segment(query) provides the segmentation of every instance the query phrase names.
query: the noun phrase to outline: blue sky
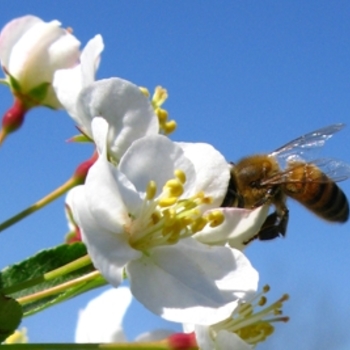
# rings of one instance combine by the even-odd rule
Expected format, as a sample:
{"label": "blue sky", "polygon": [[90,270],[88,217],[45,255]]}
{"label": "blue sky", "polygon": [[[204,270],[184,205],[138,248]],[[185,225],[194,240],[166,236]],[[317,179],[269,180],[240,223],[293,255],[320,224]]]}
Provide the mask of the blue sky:
{"label": "blue sky", "polygon": [[[97,33],[101,33],[106,44],[97,78],[117,76],[152,89],[158,84],[168,88],[169,98],[165,106],[178,125],[174,140],[211,143],[230,160],[235,161],[246,155],[273,150],[301,134],[338,122],[348,123],[350,113],[350,3],[346,1],[233,1],[191,2],[128,1],[24,2],[17,0],[3,2],[0,17],[0,25],[25,14],[33,14],[47,21],[58,18],[65,27],[72,27],[83,45]],[[331,225],[319,219],[299,205],[290,201],[290,221],[287,238],[265,243],[256,242],[245,252],[260,273],[261,285],[270,284],[272,300],[287,292],[292,297],[285,307],[285,313],[292,318],[288,324],[277,325],[276,334],[259,349],[307,350],[322,349],[342,350],[350,348],[350,334],[348,330],[350,319],[350,242],[349,225]],[[73,121],[63,112],[52,112],[43,108],[30,112],[22,129],[9,137],[0,151],[0,182],[2,186],[0,222],[37,200],[64,182],[79,163],[91,154],[91,146],[70,144],[64,141],[76,133]],[[0,234],[0,268],[16,262],[44,248],[61,243],[67,230],[62,199]],[[55,342],[72,341],[77,313],[96,292],[92,292],[22,321],[32,342]],[[350,128],[347,127],[328,142],[323,154],[350,163]],[[131,338],[150,325],[155,325],[158,319],[145,316],[148,322],[133,322],[141,306],[134,305],[126,320],[127,332]],[[1,114],[12,104],[12,98],[6,87],[0,87]],[[346,194],[350,196],[350,181],[339,184]]]}

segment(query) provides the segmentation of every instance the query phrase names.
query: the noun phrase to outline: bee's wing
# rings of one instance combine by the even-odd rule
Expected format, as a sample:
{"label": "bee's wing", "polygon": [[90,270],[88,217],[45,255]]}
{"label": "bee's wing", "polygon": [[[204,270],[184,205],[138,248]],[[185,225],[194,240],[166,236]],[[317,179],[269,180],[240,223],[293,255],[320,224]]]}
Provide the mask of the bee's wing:
{"label": "bee's wing", "polygon": [[[344,162],[330,158],[322,158],[308,163],[304,162],[297,162],[294,167],[291,161],[287,169],[276,174],[268,178],[261,182],[261,185],[274,185],[293,182],[296,183],[308,183],[306,182],[321,183],[328,182],[330,178],[334,182],[342,181],[350,177],[350,165]],[[315,166],[315,172],[317,176],[309,176],[301,180],[290,176],[298,168],[303,167],[308,164],[311,164]],[[327,176],[328,179],[323,176],[323,174]]]}
{"label": "bee's wing", "polygon": [[285,161],[289,161],[290,157],[300,156],[301,159],[305,153],[313,149],[322,147],[329,138],[333,136],[337,132],[341,130],[346,126],[342,123],[338,123],[322,128],[299,137],[289,142],[283,146],[279,148],[269,155],[275,157],[279,160]]}
{"label": "bee's wing", "polygon": [[312,164],[316,165],[325,175],[331,179],[336,182],[339,182],[348,179],[350,176],[350,165],[342,161],[330,158],[321,158],[323,159],[318,159],[312,162]]}

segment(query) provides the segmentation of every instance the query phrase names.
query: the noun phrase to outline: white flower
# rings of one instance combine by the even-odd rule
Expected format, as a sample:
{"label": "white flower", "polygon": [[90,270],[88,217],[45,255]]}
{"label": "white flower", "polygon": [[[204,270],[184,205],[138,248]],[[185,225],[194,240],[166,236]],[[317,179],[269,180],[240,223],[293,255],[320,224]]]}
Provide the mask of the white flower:
{"label": "white flower", "polygon": [[249,301],[241,302],[233,309],[230,316],[223,319],[218,323],[210,325],[184,325],[185,332],[190,332],[195,331],[196,338],[198,345],[201,350],[229,350],[233,349],[238,350],[249,350],[254,348],[257,344],[266,340],[274,331],[274,327],[271,323],[280,322],[287,322],[290,318],[281,315],[283,303],[289,298],[288,295],[283,295],[280,299],[268,306],[265,306],[267,302],[266,294],[269,290],[269,286],[265,286],[262,292]]}
{"label": "white flower", "polygon": [[[112,156],[115,162],[118,162],[123,154],[133,141],[144,136],[158,134],[159,128],[159,123],[156,115],[149,100],[141,91],[139,87],[128,81],[118,78],[112,78],[97,81],[82,89],[77,99],[75,94],[72,95],[72,99],[67,98],[67,105],[68,110],[82,132],[94,140],[100,150],[102,149],[99,140],[104,139],[105,126],[95,130],[95,135],[92,134],[91,124],[94,117],[101,117],[107,121],[108,125],[107,145],[109,156]],[[103,129],[103,135],[99,136],[99,129]],[[59,96],[62,94],[57,89]]]}
{"label": "white flower", "polygon": [[[127,340],[122,326],[123,319],[132,301],[132,295],[128,287],[120,287],[116,289],[114,288],[105,291],[90,301],[84,309],[80,310],[75,335],[75,342],[80,343],[97,343],[126,342]],[[173,333],[174,331],[157,329],[140,335],[136,339],[136,341],[154,341],[164,339]]]}
{"label": "white flower", "polygon": [[[223,156],[208,144],[193,145],[197,152],[184,151],[179,145],[160,135],[144,137],[134,141],[121,158],[119,166],[115,167],[107,161],[106,146],[95,164],[91,167],[84,185],[73,189],[72,210],[94,265],[112,285],[117,286],[122,282],[124,270],[130,281],[132,294],[151,311],[169,320],[180,322],[185,321],[197,324],[211,324],[228,313],[226,309],[222,311],[221,307],[229,303],[237,304],[239,298],[245,298],[257,289],[258,275],[244,255],[237,250],[226,247],[215,247],[202,244],[190,237],[206,225],[215,226],[220,214],[219,210],[210,215],[202,214],[208,209],[215,208],[223,199],[226,193],[229,176],[229,169]],[[93,129],[101,124],[98,117],[93,124]],[[216,164],[215,171],[212,170],[211,164]]]}
{"label": "white flower", "polygon": [[56,21],[46,22],[35,16],[24,16],[11,21],[2,30],[0,36],[0,60],[8,82],[14,94],[21,99],[25,99],[27,105],[31,107],[39,104],[46,105],[52,108],[58,108],[61,106],[56,97],[51,85],[54,73],[56,70],[74,66],[78,62],[80,54],[79,50],[80,42],[68,31],[60,27],[60,22]]}

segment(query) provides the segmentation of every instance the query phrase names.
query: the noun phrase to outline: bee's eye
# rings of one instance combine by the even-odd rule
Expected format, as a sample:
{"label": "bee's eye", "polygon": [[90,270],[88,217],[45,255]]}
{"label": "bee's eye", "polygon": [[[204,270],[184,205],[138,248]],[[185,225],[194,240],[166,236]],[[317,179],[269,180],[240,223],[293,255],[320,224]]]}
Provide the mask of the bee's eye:
{"label": "bee's eye", "polygon": [[254,188],[258,188],[259,186],[259,182],[257,181],[252,181],[250,184],[251,187]]}

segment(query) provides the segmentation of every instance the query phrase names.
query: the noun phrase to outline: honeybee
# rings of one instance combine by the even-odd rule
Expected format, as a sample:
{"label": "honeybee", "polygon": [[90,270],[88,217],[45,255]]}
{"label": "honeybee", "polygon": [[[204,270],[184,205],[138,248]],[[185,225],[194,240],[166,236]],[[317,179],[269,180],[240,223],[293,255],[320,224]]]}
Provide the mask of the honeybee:
{"label": "honeybee", "polygon": [[261,154],[245,157],[235,164],[231,162],[231,176],[226,196],[222,204],[223,207],[231,206],[245,208],[256,208],[267,203],[273,205],[275,209],[267,218],[258,234],[244,244],[256,238],[263,240],[270,240],[280,236],[285,236],[289,217],[289,211],[286,205],[287,196],[294,199],[319,217],[328,221],[343,223],[347,221],[349,216],[349,204],[345,194],[335,182],[347,179],[350,175],[350,166],[343,162],[328,158],[305,161],[309,151],[323,146],[326,141],[345,126],[344,124],[334,124],[304,135],[288,143],[269,154]]}

